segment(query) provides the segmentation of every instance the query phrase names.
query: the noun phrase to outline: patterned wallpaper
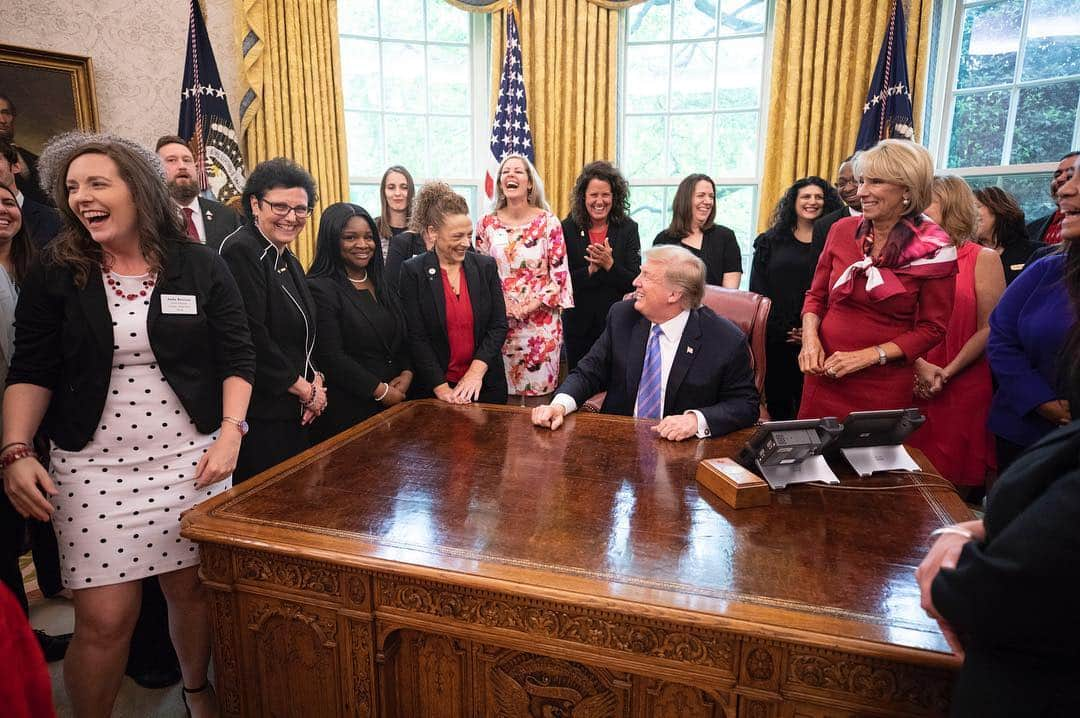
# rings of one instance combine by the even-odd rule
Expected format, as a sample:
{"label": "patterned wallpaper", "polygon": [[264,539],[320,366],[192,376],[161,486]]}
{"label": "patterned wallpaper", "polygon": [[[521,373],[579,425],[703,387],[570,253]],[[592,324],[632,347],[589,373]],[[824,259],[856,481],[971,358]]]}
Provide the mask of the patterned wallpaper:
{"label": "patterned wallpaper", "polygon": [[[188,26],[189,4],[184,0],[163,0],[159,2],[136,2],[120,0],[3,0],[3,21],[0,25],[0,43],[92,57],[100,127],[150,146],[162,134],[176,133]],[[233,36],[234,0],[204,0],[210,39],[228,97],[234,124],[238,126],[240,55]]]}

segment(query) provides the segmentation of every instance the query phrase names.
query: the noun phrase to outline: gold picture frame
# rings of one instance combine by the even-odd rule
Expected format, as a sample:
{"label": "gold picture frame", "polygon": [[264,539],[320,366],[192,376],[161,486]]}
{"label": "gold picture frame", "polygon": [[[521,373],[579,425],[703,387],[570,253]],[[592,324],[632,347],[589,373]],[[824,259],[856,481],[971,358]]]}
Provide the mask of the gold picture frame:
{"label": "gold picture frame", "polygon": [[91,58],[63,53],[10,45],[0,44],[0,93],[8,96],[16,108],[15,143],[37,154],[47,140],[58,133],[75,129],[94,131],[98,130],[98,114]]}

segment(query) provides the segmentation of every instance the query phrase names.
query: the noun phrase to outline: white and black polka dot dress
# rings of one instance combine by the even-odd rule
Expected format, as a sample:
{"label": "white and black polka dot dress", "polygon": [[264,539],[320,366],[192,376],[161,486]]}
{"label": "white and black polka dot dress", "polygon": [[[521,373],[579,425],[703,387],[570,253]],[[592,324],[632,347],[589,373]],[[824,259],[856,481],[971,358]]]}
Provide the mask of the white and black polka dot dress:
{"label": "white and black polka dot dress", "polygon": [[[200,434],[160,370],[150,347],[147,328],[150,276],[130,277],[113,274],[106,275],[106,291],[113,322],[114,352],[110,387],[98,429],[87,446],[76,452],[51,447],[51,469],[59,493],[51,500],[56,510],[53,520],[61,556],[64,586],[75,589],[126,582],[199,564],[197,545],[179,536],[180,512],[230,487],[230,478],[196,491],[193,478],[197,463],[217,436]],[[136,300],[118,296],[108,282],[110,276],[127,295],[135,294]]]}

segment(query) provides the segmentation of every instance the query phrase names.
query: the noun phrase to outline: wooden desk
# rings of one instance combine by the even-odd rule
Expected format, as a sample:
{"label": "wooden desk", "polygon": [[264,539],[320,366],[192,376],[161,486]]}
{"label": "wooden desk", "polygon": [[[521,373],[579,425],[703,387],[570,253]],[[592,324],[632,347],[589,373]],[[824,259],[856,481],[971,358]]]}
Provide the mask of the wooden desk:
{"label": "wooden desk", "polygon": [[[930,530],[970,515],[953,492],[936,488],[861,491],[800,486],[773,495],[772,506],[735,511],[698,489],[693,477],[699,459],[735,453],[748,434],[674,444],[654,438],[644,421],[577,413],[557,432],[533,428],[526,409],[484,406],[456,407],[424,400],[398,406],[188,513],[183,534],[202,543],[202,573],[210,590],[218,688],[225,715],[368,716],[785,717],[945,714],[955,662],[936,627],[920,609],[914,569],[927,549]],[[858,483],[862,486],[911,484],[913,476]]]}

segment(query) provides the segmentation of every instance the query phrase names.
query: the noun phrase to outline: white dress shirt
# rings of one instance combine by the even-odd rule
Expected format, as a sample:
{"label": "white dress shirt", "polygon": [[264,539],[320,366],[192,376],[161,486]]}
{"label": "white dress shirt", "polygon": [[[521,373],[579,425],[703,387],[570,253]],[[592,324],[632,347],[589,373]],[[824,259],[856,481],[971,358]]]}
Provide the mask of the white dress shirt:
{"label": "white dress shirt", "polygon": [[179,205],[182,219],[184,219],[183,208],[190,208],[193,210],[192,219],[198,234],[200,243],[206,244],[206,231],[205,224],[201,209],[198,200],[198,196],[186,205]]}
{"label": "white dress shirt", "polygon": [[[684,331],[689,318],[689,310],[684,310],[673,318],[659,325],[661,332],[659,339],[661,358],[661,387],[660,402],[662,408],[665,403],[667,385],[672,365]],[[579,407],[573,397],[564,393],[559,393],[553,399],[551,403],[563,406],[567,415],[573,413]],[[689,410],[683,413],[693,413],[697,419],[697,427],[696,437],[701,438],[709,437],[710,433],[707,422],[703,414],[697,410]],[[635,397],[634,417],[638,417],[637,399]],[[657,324],[650,324],[649,333],[651,337],[652,328]]]}

